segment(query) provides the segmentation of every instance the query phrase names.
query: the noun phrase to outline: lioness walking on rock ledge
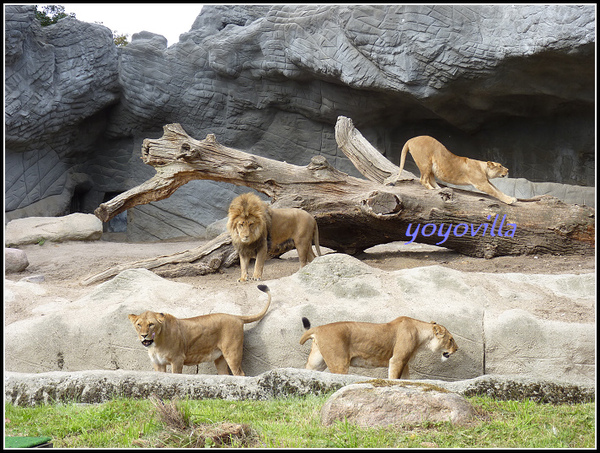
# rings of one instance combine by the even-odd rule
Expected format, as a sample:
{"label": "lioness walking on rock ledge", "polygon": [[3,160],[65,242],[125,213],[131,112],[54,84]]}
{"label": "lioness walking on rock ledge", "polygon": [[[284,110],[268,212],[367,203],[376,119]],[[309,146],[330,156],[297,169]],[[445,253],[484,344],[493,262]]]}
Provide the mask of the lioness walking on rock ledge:
{"label": "lioness walking on rock ledge", "polygon": [[227,229],[231,236],[233,244],[240,257],[241,276],[238,281],[243,282],[247,281],[249,264],[252,258],[256,258],[252,280],[261,280],[264,266],[269,248],[283,243],[292,239],[299,255],[300,267],[304,266],[315,258],[312,248],[313,240],[318,256],[322,256],[319,245],[319,235],[317,223],[311,214],[301,209],[291,208],[271,208],[256,195],[252,193],[245,193],[235,198],[229,206],[228,215]]}
{"label": "lioness walking on rock ledge", "polygon": [[311,328],[309,320],[303,316],[302,321],[306,331],[300,339],[301,346],[309,339],[313,340],[310,353],[305,368],[321,371],[328,367],[330,372],[338,374],[347,374],[350,366],[370,368],[377,367],[388,367],[388,379],[409,379],[409,361],[421,348],[428,348],[435,352],[442,352],[443,362],[459,349],[447,328],[433,322],[428,323],[407,317],[399,317],[390,322],[382,324],[363,322],[337,322]]}
{"label": "lioness walking on rock ledge", "polygon": [[492,184],[489,179],[504,177],[508,175],[508,169],[498,163],[489,161],[486,162],[459,156],[452,153],[441,143],[432,137],[428,136],[418,136],[407,141],[402,150],[398,175],[389,177],[385,180],[385,184],[393,184],[397,183],[403,170],[407,153],[410,152],[420,172],[420,181],[423,186],[429,189],[440,189],[434,177],[444,182],[457,185],[471,185],[479,190],[492,196],[507,204],[512,204],[517,201],[516,197],[511,197],[503,193]]}
{"label": "lioness walking on rock ledge", "polygon": [[243,325],[261,320],[266,314],[271,302],[271,296],[269,288],[265,285],[259,285],[258,289],[268,294],[268,300],[266,306],[259,314],[246,316],[218,313],[179,319],[169,314],[147,311],[139,315],[129,314],[128,318],[132,323],[143,346],[148,347],[148,353],[155,371],[166,372],[167,364],[170,364],[172,373],[182,373],[183,365],[195,365],[203,362],[214,361],[218,374],[230,374],[230,370],[235,376],[244,376],[241,366],[243,351],[244,330]]}

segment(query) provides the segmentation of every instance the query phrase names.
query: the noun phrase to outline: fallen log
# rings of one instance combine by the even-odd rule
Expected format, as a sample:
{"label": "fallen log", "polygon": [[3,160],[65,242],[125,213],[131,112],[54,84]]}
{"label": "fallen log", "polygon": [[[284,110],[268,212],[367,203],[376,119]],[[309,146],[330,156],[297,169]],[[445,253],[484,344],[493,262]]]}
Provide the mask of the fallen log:
{"label": "fallen log", "polygon": [[[313,214],[318,222],[321,244],[336,251],[353,254],[379,244],[400,241],[439,245],[469,256],[491,258],[496,256],[536,254],[593,254],[595,249],[595,210],[586,206],[568,205],[553,197],[543,196],[535,200],[520,200],[512,205],[507,205],[488,195],[449,187],[428,191],[415,179],[399,181],[395,186],[383,186],[385,179],[398,172],[398,167],[381,155],[360,133],[348,118],[339,117],[335,129],[337,144],[366,179],[359,179],[336,170],[321,156],[315,156],[307,166],[298,166],[246,153],[220,144],[212,133],[203,140],[192,139],[179,124],[164,125],[164,135],[158,139],[144,139],[142,147],[142,160],[155,168],[157,173],[153,178],[99,206],[94,213],[104,222],[131,207],[166,198],[185,183],[195,179],[206,179],[250,187],[269,196],[275,207],[299,207]],[[142,263],[158,273],[168,271],[171,276],[216,271],[227,263],[235,262],[236,253],[227,238],[221,235],[217,246],[211,241],[209,254],[201,247],[181,261],[181,254],[148,260]],[[225,256],[216,261],[213,254],[221,248]],[[100,280],[95,276],[85,280],[87,285]],[[104,279],[115,273],[111,270],[102,273]],[[132,268],[137,263],[130,263],[117,268]]]}

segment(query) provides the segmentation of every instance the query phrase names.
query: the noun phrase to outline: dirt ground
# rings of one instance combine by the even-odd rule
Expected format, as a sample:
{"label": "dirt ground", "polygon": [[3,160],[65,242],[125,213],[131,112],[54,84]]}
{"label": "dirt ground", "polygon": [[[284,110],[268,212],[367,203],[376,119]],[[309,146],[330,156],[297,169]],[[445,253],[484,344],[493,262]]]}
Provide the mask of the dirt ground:
{"label": "dirt ground", "polygon": [[[105,235],[102,240],[91,242],[46,243],[18,247],[26,252],[30,265],[21,273],[5,275],[7,279],[15,282],[25,278],[43,276],[42,284],[47,296],[76,300],[91,290],[89,286],[81,286],[81,281],[110,267],[143,259],[172,254],[200,246],[203,241],[166,241],[151,243],[131,243],[123,241],[119,235]],[[489,259],[467,257],[444,248],[413,243],[409,245],[399,242],[374,247],[355,257],[371,266],[388,271],[439,264],[456,270],[467,272],[544,274],[578,274],[595,272],[595,256],[555,256],[545,255],[535,256],[501,257]],[[189,284],[200,290],[222,288],[238,285],[239,266],[235,265],[218,274],[193,277],[179,277],[172,280]],[[595,322],[595,311],[583,306],[562,306],[560,301],[548,301],[548,306],[534,310],[538,316],[546,312],[551,319],[554,313],[561,312],[563,321],[569,319],[575,322]],[[266,281],[288,276],[298,271],[298,258],[294,250],[279,258],[267,261],[264,274]],[[12,304],[5,304],[5,323],[13,322],[26,315],[27,310],[22,310]],[[322,248],[325,253],[332,251]]]}

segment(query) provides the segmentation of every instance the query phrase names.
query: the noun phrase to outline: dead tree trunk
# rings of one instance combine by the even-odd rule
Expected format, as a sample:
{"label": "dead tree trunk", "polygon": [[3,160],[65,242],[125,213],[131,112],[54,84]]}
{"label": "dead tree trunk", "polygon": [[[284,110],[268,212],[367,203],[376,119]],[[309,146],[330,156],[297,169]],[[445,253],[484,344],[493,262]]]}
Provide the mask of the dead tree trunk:
{"label": "dead tree trunk", "polygon": [[[248,186],[271,197],[275,207],[300,207],[314,215],[318,222],[321,244],[337,251],[352,254],[376,245],[396,241],[416,242],[443,246],[469,256],[490,258],[495,256],[533,254],[593,254],[595,246],[595,212],[592,208],[565,204],[552,197],[544,196],[532,201],[519,201],[511,206],[487,195],[456,189],[427,190],[415,180],[401,181],[395,186],[382,185],[385,179],[398,171],[398,167],[387,160],[355,129],[350,118],[339,117],[335,129],[338,146],[368,180],[352,177],[331,167],[323,156],[315,156],[306,168],[250,154],[220,145],[211,133],[203,140],[192,139],[179,124],[165,125],[163,137],[155,140],[147,139],[143,141],[142,156],[144,162],[155,167],[157,174],[144,183],[99,206],[94,214],[104,222],[129,208],[169,197],[180,186],[194,179],[206,179]],[[147,267],[162,275],[204,274],[234,261],[236,255],[226,234],[211,242],[209,254],[205,249],[210,244],[190,252],[183,264],[180,254],[121,266],[117,269]],[[83,281],[88,284],[116,275],[115,268]]]}

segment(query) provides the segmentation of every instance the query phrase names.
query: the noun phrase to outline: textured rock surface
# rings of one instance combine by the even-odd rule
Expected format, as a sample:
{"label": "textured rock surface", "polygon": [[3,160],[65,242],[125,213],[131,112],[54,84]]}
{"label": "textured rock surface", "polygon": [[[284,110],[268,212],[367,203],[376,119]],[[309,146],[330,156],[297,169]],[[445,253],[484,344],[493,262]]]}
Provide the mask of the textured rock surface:
{"label": "textured rock surface", "polygon": [[35,19],[33,6],[20,6],[10,5],[5,7],[6,46],[5,51],[5,191],[5,210],[9,213],[16,210],[22,215],[61,215],[84,207],[70,206],[76,192],[89,191],[93,183],[94,174],[103,174],[102,169],[108,169],[111,177],[118,176],[117,168],[97,154],[97,140],[103,136],[107,118],[107,108],[119,101],[118,56],[109,28],[68,18],[43,29]]}
{"label": "textured rock surface", "polygon": [[[486,364],[486,371],[491,374],[511,374],[535,376],[554,376],[559,379],[571,374],[584,374],[591,377],[595,363],[582,359],[591,353],[590,345],[582,343],[582,336],[589,337],[594,334],[595,325],[579,325],[577,335],[573,334],[571,327],[565,323],[554,321],[541,322],[532,315],[521,309],[513,309],[503,313],[495,319],[487,321],[486,338],[486,356],[494,358]],[[570,350],[568,357],[558,358],[557,352],[563,350]]]}
{"label": "textured rock surface", "polygon": [[[137,185],[154,174],[139,160],[142,138],[160,138],[162,125],[178,121],[192,137],[200,139],[213,132],[222,144],[305,166],[315,154],[323,154],[338,170],[357,174],[335,143],[333,127],[339,114],[352,118],[365,137],[395,163],[403,144],[410,136],[432,134],[456,154],[502,162],[516,178],[593,186],[595,182],[595,10],[594,5],[458,5],[277,5],[273,6],[205,5],[190,31],[168,49],[164,37],[145,32],[134,35],[130,44],[118,51],[112,44],[108,28],[67,18],[43,29],[35,22],[31,6],[6,6],[6,210],[8,219],[33,215],[61,215],[75,211],[92,212],[103,200]],[[203,235],[207,225],[225,216],[225,205],[244,188],[198,180],[185,186],[167,200],[129,210],[127,231],[134,240]],[[406,170],[416,171],[411,161]]]}
{"label": "textured rock surface", "polygon": [[495,375],[491,374],[469,380],[445,383],[437,381],[432,383],[465,396],[484,395],[501,400],[522,400],[527,399],[538,402],[554,404],[568,403],[573,404],[580,402],[595,402],[596,388],[595,382],[580,383],[568,382],[555,379],[543,379],[511,375]]}
{"label": "textured rock surface", "polygon": [[[418,353],[411,367],[411,378],[418,379],[462,380],[492,373],[565,381],[587,382],[595,380],[595,324],[587,322],[566,322],[543,320],[523,310],[527,305],[544,308],[546,300],[562,300],[566,306],[577,304],[593,312],[595,305],[595,274],[567,275],[542,275],[463,273],[439,266],[432,266],[387,272],[373,268],[348,255],[332,254],[320,257],[291,276],[266,282],[274,298],[268,313],[260,322],[246,326],[242,367],[247,376],[255,376],[271,369],[288,367],[304,368],[310,348],[310,342],[302,346],[298,343],[303,331],[301,319],[304,315],[315,325],[344,320],[385,322],[403,315],[427,321],[433,320],[447,327],[456,339],[459,349],[449,360],[441,363],[439,355],[426,350]],[[96,369],[152,370],[147,351],[139,342],[127,315],[150,309],[183,317],[219,312],[238,314],[254,314],[262,308],[266,297],[253,285],[241,285],[228,289],[208,290],[166,280],[145,269],[127,270],[89,291],[85,296],[73,301],[44,296],[42,284],[5,282],[5,303],[19,306],[20,299],[29,300],[23,292],[36,292],[35,306],[22,307],[32,315],[5,326],[5,369],[18,372],[73,371]],[[352,367],[350,373],[380,378],[387,377],[387,368],[366,369]],[[216,374],[214,363],[204,363],[198,366],[184,367],[184,373]]]}
{"label": "textured rock surface", "polygon": [[[154,394],[162,399],[185,398],[217,398],[229,400],[251,399],[258,400],[282,397],[321,394],[337,390],[347,385],[362,382],[372,382],[367,377],[355,375],[338,375],[306,370],[288,368],[271,370],[255,377],[217,376],[200,375],[196,376],[120,370],[114,371],[97,370],[73,372],[20,373],[8,372],[4,376],[5,401],[15,405],[26,406],[55,402],[101,403],[118,396],[137,398],[147,398]],[[484,376],[479,378],[455,382],[431,381],[412,381],[406,385],[425,386],[441,388],[466,396],[486,394],[499,399],[521,400],[527,398],[536,401],[552,403],[577,403],[595,401],[595,386],[591,385],[529,380],[517,377]],[[397,381],[376,380],[375,385]]]}
{"label": "textured rock surface", "polygon": [[394,384],[374,385],[370,383],[359,383],[346,386],[334,393],[327,401],[321,411],[321,421],[326,427],[338,421],[346,422],[364,427],[383,427],[421,424],[427,422],[443,422],[448,421],[456,425],[466,424],[474,419],[475,411],[469,402],[458,394],[449,392],[442,388],[429,385]]}
{"label": "textured rock surface", "polygon": [[5,243],[10,246],[14,246],[26,244],[33,244],[46,241],[61,242],[72,240],[96,240],[100,239],[103,233],[102,222],[92,214],[75,213],[60,217],[30,217],[12,220],[6,225],[5,234]]}
{"label": "textured rock surface", "polygon": [[73,373],[55,372],[36,374],[8,373],[5,380],[5,397],[14,404],[24,406],[55,401],[76,400],[82,403],[94,403],[107,401],[117,396],[137,398],[147,398],[154,394],[163,399],[184,398],[200,399],[205,398],[216,398],[228,400],[254,399],[259,400],[290,396],[303,396],[309,394],[321,394],[336,390],[349,383],[360,381],[365,378],[358,376],[342,376],[303,370],[281,369],[270,371],[255,377],[191,375],[178,375],[150,372],[130,371],[122,370],[110,372],[96,370]]}

